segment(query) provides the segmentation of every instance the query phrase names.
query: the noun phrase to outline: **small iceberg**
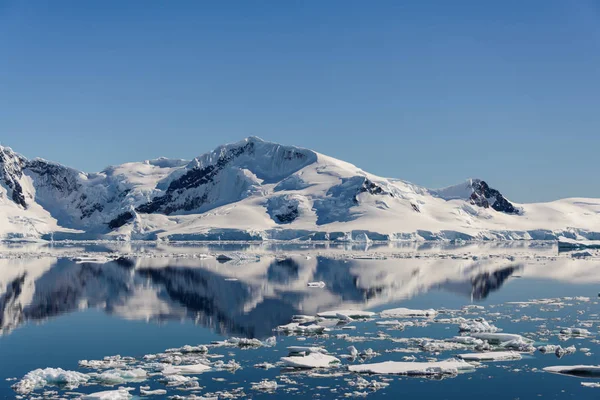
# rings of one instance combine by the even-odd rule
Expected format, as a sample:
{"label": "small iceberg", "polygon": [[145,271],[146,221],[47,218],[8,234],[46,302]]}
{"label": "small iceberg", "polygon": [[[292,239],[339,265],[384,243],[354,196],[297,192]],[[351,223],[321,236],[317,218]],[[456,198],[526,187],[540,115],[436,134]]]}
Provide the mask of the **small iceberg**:
{"label": "small iceberg", "polygon": [[392,318],[415,317],[435,317],[438,313],[437,311],[432,309],[424,310],[413,309],[403,308],[397,308],[393,309],[383,310],[379,315],[383,318]]}
{"label": "small iceberg", "polygon": [[457,357],[466,361],[476,361],[480,362],[485,361],[496,361],[519,360],[523,358],[520,353],[513,351],[499,351],[495,352],[473,353],[465,354],[461,354]]}
{"label": "small iceberg", "polygon": [[600,366],[584,365],[574,365],[570,366],[556,366],[546,367],[542,369],[546,372],[568,375],[579,377],[600,377]]}
{"label": "small iceberg", "polygon": [[379,363],[356,365],[352,365],[348,367],[349,371],[359,373],[382,374],[410,375],[419,376],[444,375],[454,375],[460,372],[474,370],[475,366],[463,360],[453,359],[448,360],[433,362],[406,362],[388,361]]}
{"label": "small iceberg", "polygon": [[334,366],[339,365],[340,361],[338,358],[319,352],[312,352],[303,356],[294,356],[282,357],[281,360],[285,366],[293,368],[309,369],[316,368],[329,368]]}

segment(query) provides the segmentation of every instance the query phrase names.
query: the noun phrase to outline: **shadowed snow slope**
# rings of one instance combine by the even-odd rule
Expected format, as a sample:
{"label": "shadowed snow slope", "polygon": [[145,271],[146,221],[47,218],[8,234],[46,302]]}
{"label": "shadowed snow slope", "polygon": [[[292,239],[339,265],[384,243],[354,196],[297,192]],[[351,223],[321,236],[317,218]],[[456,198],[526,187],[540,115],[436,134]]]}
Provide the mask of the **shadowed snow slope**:
{"label": "shadowed snow slope", "polygon": [[110,167],[99,173],[85,173],[42,159],[28,160],[5,146],[0,148],[0,238],[87,239],[250,240],[356,240],[367,242],[374,240],[529,239],[549,240],[563,236],[574,239],[600,239],[600,199],[566,199],[548,203],[518,204],[510,201],[483,180],[472,179],[448,188],[431,190],[399,180],[374,176],[350,164],[309,150],[267,142],[255,137],[250,137],[239,142],[222,146],[191,161],[159,159]]}

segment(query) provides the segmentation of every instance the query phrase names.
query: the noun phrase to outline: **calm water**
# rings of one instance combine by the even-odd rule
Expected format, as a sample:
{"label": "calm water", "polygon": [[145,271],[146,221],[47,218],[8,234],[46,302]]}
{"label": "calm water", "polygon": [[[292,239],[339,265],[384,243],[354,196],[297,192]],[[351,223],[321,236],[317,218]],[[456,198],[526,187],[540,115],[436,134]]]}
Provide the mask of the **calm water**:
{"label": "calm water", "polygon": [[[0,397],[15,398],[9,378],[19,378],[35,368],[55,367],[90,372],[78,367],[78,360],[117,355],[137,357],[175,347],[205,344],[234,337],[265,339],[276,334],[277,346],[246,350],[235,347],[210,348],[210,353],[223,355],[223,361],[234,359],[242,365],[236,372],[210,371],[198,376],[201,394],[243,387],[247,397],[345,398],[366,391],[369,398],[411,398],[462,399],[466,397],[497,399],[538,398],[600,398],[600,389],[581,387],[582,379],[542,372],[541,368],[553,365],[598,364],[598,328],[600,321],[597,297],[600,286],[600,258],[575,259],[569,254],[559,254],[552,245],[419,246],[358,248],[350,246],[232,245],[207,246],[138,244],[124,248],[109,244],[52,247],[20,246],[4,249],[0,261]],[[437,317],[461,316],[467,318],[484,317],[506,332],[531,336],[539,343],[575,345],[578,351],[559,360],[555,355],[536,352],[518,361],[487,363],[473,372],[443,379],[365,376],[369,379],[388,380],[389,386],[377,391],[359,390],[349,385],[358,376],[346,373],[344,366],[361,362],[342,359],[342,367],[318,377],[313,374],[286,370],[278,366],[267,371],[253,366],[262,362],[277,363],[290,345],[320,345],[336,356],[348,353],[347,347],[353,345],[360,351],[370,348],[381,354],[364,363],[396,360],[413,354],[421,362],[432,356],[440,360],[473,350],[453,350],[435,354],[422,351],[414,354],[385,351],[408,346],[393,340],[401,338],[449,338],[458,334],[457,324],[434,323],[398,330],[376,325],[378,319],[350,323],[355,329],[334,325],[327,336],[286,336],[273,331],[277,326],[289,323],[293,315],[341,309],[381,310],[398,307],[458,310],[473,303],[485,309],[441,314]],[[549,308],[538,304],[522,308],[509,302],[576,296],[590,297],[590,301],[565,300],[563,305]],[[560,341],[557,335],[559,328],[580,326],[583,321],[594,336]],[[266,379],[278,381],[280,386],[273,394],[252,390],[251,383]],[[99,257],[112,256],[111,260],[74,261],[72,256],[85,252]],[[112,388],[86,385],[68,392],[89,393]],[[137,388],[146,384],[154,389],[165,387],[152,378],[145,382],[126,385]],[[190,396],[191,392],[168,388],[168,395]],[[307,282],[324,281],[326,288],[308,288]],[[233,260],[217,261],[214,255],[226,254]],[[296,383],[288,384],[280,377],[288,376]],[[589,347],[591,355],[578,350]],[[544,324],[550,332],[540,333]]]}

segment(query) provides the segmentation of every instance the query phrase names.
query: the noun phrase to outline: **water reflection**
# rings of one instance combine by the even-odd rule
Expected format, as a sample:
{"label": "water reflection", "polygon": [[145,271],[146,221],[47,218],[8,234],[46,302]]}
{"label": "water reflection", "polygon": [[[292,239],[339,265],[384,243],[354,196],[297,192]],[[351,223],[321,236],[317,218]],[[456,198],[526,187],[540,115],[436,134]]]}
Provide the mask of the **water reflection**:
{"label": "water reflection", "polygon": [[[325,309],[344,308],[370,308],[436,290],[451,292],[479,302],[501,288],[514,275],[574,282],[600,281],[598,260],[572,260],[566,257],[539,258],[453,256],[371,259],[364,257],[359,259],[320,255],[310,256],[301,253],[289,256],[264,255],[236,256],[230,261],[190,258],[120,258],[106,262],[76,262],[67,258],[11,259],[0,260],[0,332],[5,335],[27,321],[38,322],[62,314],[92,308],[98,308],[121,318],[157,323],[168,320],[190,320],[224,334],[251,337],[267,337],[275,326],[287,323],[293,314],[314,314]],[[324,281],[326,288],[308,288],[307,282]]]}

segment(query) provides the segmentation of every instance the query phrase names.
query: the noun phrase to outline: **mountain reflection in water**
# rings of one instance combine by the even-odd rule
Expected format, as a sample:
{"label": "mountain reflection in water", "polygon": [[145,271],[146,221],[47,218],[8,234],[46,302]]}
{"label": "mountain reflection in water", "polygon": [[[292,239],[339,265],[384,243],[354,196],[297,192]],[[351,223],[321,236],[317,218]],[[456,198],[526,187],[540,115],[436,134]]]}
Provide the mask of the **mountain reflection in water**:
{"label": "mountain reflection in water", "polygon": [[[63,314],[97,307],[116,317],[155,323],[170,320],[190,320],[223,334],[262,338],[271,335],[273,328],[286,323],[296,314],[314,314],[327,309],[344,308],[371,308],[436,290],[455,293],[477,301],[482,300],[501,287],[514,273],[528,271],[530,275],[560,279],[563,275],[575,279],[586,276],[598,263],[590,262],[582,267],[577,261],[556,259],[542,265],[528,265],[508,257],[484,258],[416,258],[357,259],[338,257],[297,255],[289,256],[261,255],[221,262],[213,258],[121,258],[103,263],[93,262],[76,262],[66,258],[0,259],[0,333],[7,334],[27,321],[40,321]],[[326,288],[309,288],[307,282],[324,281]]]}

